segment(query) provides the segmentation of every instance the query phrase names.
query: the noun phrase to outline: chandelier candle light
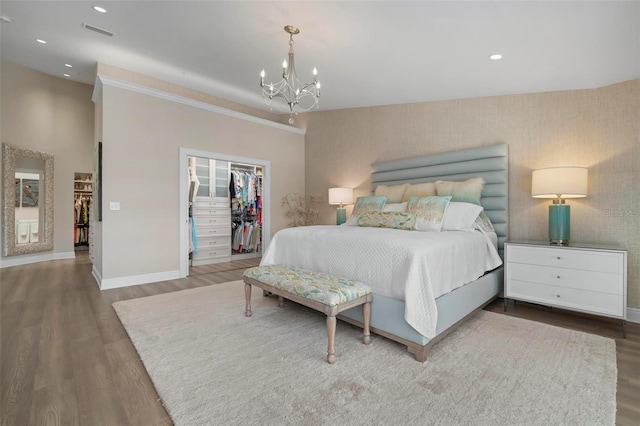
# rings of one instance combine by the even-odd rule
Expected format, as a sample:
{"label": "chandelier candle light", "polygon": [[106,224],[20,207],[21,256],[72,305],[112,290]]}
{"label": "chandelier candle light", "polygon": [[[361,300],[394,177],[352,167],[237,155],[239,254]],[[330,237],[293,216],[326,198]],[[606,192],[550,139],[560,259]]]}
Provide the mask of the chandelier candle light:
{"label": "chandelier candle light", "polygon": [[320,83],[317,79],[317,69],[313,67],[313,81],[306,83],[302,83],[296,73],[294,61],[293,36],[300,33],[299,29],[288,24],[284,29],[290,36],[288,58],[283,61],[283,67],[282,80],[276,83],[271,83],[265,84],[264,79],[266,74],[263,68],[260,74],[260,85],[262,89],[263,98],[267,104],[274,98],[279,97],[284,99],[289,107],[290,112],[289,125],[294,123],[293,115],[299,112],[307,111],[314,107],[318,108],[318,102],[320,95]]}

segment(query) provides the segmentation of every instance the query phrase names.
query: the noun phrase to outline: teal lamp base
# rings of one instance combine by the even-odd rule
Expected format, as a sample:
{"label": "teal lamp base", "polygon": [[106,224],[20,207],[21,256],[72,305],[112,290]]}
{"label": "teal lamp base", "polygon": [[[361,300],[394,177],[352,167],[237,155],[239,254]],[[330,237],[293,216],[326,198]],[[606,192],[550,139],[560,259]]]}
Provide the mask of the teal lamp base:
{"label": "teal lamp base", "polygon": [[346,222],[346,209],[344,208],[337,208],[337,225],[340,225]]}
{"label": "teal lamp base", "polygon": [[553,204],[549,206],[549,235],[550,243],[556,245],[568,245],[570,237],[570,206],[565,204]]}

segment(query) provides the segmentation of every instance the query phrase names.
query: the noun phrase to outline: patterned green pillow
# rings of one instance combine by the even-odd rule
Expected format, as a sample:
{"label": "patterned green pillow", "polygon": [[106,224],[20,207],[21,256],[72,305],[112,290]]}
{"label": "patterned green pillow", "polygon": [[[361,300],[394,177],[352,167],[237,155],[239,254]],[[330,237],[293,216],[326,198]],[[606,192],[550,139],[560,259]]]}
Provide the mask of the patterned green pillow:
{"label": "patterned green pillow", "polygon": [[451,199],[451,196],[440,196],[418,197],[413,196],[409,198],[407,209],[407,213],[416,217],[416,230],[421,231],[427,231],[440,232],[442,227],[445,211]]}
{"label": "patterned green pillow", "polygon": [[357,198],[354,208],[350,217],[344,225],[357,226],[358,224],[358,217],[362,214],[368,212],[380,212],[382,208],[386,202],[387,196],[383,195],[381,196],[361,196]]}
{"label": "patterned green pillow", "polygon": [[484,211],[481,211],[475,221],[475,226],[487,232],[495,232],[495,230],[489,218]]}
{"label": "patterned green pillow", "polygon": [[415,216],[399,212],[365,212],[367,213],[360,214],[357,221],[358,226],[389,228],[407,230],[415,230],[416,220]]}

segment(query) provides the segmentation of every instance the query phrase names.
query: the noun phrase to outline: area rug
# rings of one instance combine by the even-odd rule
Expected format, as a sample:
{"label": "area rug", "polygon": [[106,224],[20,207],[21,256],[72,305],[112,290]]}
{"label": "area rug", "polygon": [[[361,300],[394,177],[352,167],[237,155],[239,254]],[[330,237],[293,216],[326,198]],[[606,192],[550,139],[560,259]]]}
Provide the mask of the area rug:
{"label": "area rug", "polygon": [[245,425],[350,425],[354,424],[525,425],[615,425],[617,371],[615,342],[610,339],[489,312],[481,311],[436,345],[425,363],[417,363],[402,345],[374,334],[370,347],[361,344],[361,329],[338,321],[336,336],[337,364],[326,364],[327,340],[324,315],[290,302],[279,308],[276,297],[262,297],[262,290],[253,289],[253,317],[244,317],[244,285],[238,281],[223,284],[114,303],[114,308],[137,350],[157,390],[159,397],[176,425],[232,424]]}

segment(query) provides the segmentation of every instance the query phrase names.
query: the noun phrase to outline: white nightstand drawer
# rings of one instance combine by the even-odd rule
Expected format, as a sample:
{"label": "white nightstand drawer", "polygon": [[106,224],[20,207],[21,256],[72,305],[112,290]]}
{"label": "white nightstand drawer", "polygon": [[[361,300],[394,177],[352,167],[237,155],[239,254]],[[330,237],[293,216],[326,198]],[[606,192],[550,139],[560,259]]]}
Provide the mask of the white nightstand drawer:
{"label": "white nightstand drawer", "polygon": [[527,246],[509,245],[506,261],[511,262],[566,268],[622,274],[624,273],[621,253],[575,249],[565,247],[561,248]]}
{"label": "white nightstand drawer", "polygon": [[532,265],[521,263],[507,262],[505,269],[507,280],[514,280],[545,284],[596,292],[619,295],[624,295],[624,275],[589,271],[574,269]]}
{"label": "white nightstand drawer", "polygon": [[570,309],[592,313],[597,313],[608,316],[620,318],[625,318],[625,314],[624,299],[622,295],[609,294],[575,289],[543,284],[514,280],[510,280],[505,297],[518,299],[550,306],[565,307]]}

